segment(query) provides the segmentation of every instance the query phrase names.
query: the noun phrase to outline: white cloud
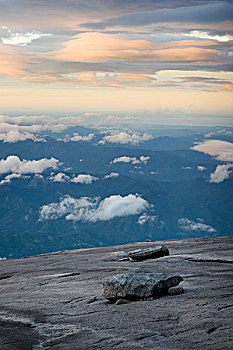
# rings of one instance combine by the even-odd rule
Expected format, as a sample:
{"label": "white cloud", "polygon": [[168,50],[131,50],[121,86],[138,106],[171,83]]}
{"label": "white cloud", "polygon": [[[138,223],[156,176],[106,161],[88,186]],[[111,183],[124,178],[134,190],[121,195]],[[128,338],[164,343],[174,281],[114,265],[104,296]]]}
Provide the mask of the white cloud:
{"label": "white cloud", "polygon": [[65,220],[94,222],[110,220],[116,217],[121,217],[131,215],[137,215],[146,209],[150,207],[148,202],[138,195],[130,194],[124,197],[120,195],[113,195],[102,200],[101,202],[99,198],[94,198],[82,197],[77,199],[69,196],[65,196],[60,202],[56,203],[52,203],[45,205],[40,208],[40,220],[50,220],[59,218],[65,216]]}
{"label": "white cloud", "polygon": [[141,142],[143,142],[149,140],[153,138],[152,135],[147,134],[145,133],[141,135],[137,133],[116,132],[115,132],[111,132],[111,135],[107,135],[103,137],[103,139],[98,143],[103,144],[104,144],[107,142],[111,143],[126,144],[131,144],[136,145]]}
{"label": "white cloud", "polygon": [[72,178],[71,179],[70,181],[74,183],[89,184],[90,184],[94,181],[98,180],[99,179],[95,177],[88,174],[80,174]]}
{"label": "white cloud", "polygon": [[206,170],[206,167],[199,165],[198,167],[197,165],[197,170],[202,172],[202,171]]}
{"label": "white cloud", "polygon": [[187,167],[182,167],[182,169],[190,170],[192,168],[189,166],[185,166]]}
{"label": "white cloud", "polygon": [[54,118],[50,116],[41,115],[37,116],[17,116],[13,117],[6,115],[0,115],[0,123],[7,123],[19,125],[23,124],[30,125],[36,124],[40,125],[49,124],[54,122]]}
{"label": "white cloud", "polygon": [[45,142],[46,140],[40,137],[35,135],[28,132],[21,132],[17,130],[11,130],[11,131],[4,133],[0,133],[0,140],[4,142],[5,143],[14,143],[19,141],[32,140],[35,142]]}
{"label": "white cloud", "polygon": [[109,174],[104,176],[104,179],[107,179],[117,177],[119,176],[119,173],[117,173],[113,172]]}
{"label": "white cloud", "polygon": [[146,164],[150,158],[149,156],[140,156],[138,160],[136,157],[122,156],[117,158],[116,158],[111,162],[115,164],[116,163],[122,162],[125,163],[139,164],[143,163]]}
{"label": "white cloud", "polygon": [[53,181],[54,182],[66,182],[70,180],[70,177],[65,174],[60,172],[60,173],[55,174],[51,173],[51,177],[50,175],[49,180]]}
{"label": "white cloud", "polygon": [[200,31],[196,30],[186,33],[185,36],[198,38],[200,39],[204,39],[213,40],[221,42],[226,42],[232,40],[233,40],[233,36],[228,34],[224,35],[212,35],[207,32]]}
{"label": "white cloud", "polygon": [[[81,116],[73,117],[69,116],[57,118],[43,115],[39,116],[22,116],[12,117],[5,115],[0,115],[0,128],[3,140],[6,136],[2,134],[12,131],[22,133],[36,133],[44,131],[50,131],[56,133],[62,132],[70,127],[78,126],[83,123],[83,117]],[[74,136],[78,141],[78,134],[74,134]],[[91,134],[85,137],[92,138]],[[33,138],[31,136],[27,138]]]}
{"label": "white cloud", "polygon": [[32,42],[33,41],[38,39],[42,37],[46,37],[52,35],[50,34],[46,34],[36,31],[24,33],[13,33],[9,28],[5,27],[4,28],[5,30],[6,28],[9,34],[7,37],[2,37],[1,40],[3,44],[13,45],[20,46],[26,46]]}
{"label": "white cloud", "polygon": [[225,164],[223,165],[218,165],[216,168],[214,173],[210,174],[210,177],[209,182],[212,183],[220,183],[229,178],[229,177],[232,172],[228,169],[233,168],[233,164]]}
{"label": "white cloud", "polygon": [[6,183],[10,183],[12,179],[19,178],[29,178],[29,176],[24,176],[20,174],[12,173],[14,174],[7,175],[4,179],[0,181],[0,185],[2,185]]}
{"label": "white cloud", "polygon": [[212,233],[217,231],[209,225],[203,223],[203,219],[198,218],[196,222],[187,218],[180,218],[178,221],[178,223],[180,227],[181,230],[186,231],[201,231]]}
{"label": "white cloud", "polygon": [[190,148],[193,150],[205,153],[210,155],[216,157],[216,160],[233,162],[233,143],[225,141],[215,140],[205,140],[204,142],[200,143]]}
{"label": "white cloud", "polygon": [[58,160],[54,158],[50,158],[50,159],[45,158],[38,160],[24,160],[23,158],[22,162],[19,157],[14,155],[13,155],[6,157],[6,160],[2,159],[0,161],[0,173],[14,173],[18,174],[35,173],[41,173],[48,168],[52,168],[55,169],[59,166],[59,162]]}
{"label": "white cloud", "polygon": [[155,216],[150,216],[145,213],[143,213],[138,219],[137,223],[141,225],[142,225],[148,221],[151,221],[152,222],[157,220],[157,217]]}
{"label": "white cloud", "polygon": [[93,139],[95,135],[92,133],[88,134],[90,135],[85,136],[81,136],[77,133],[74,133],[73,137],[72,137],[66,141],[89,141]]}

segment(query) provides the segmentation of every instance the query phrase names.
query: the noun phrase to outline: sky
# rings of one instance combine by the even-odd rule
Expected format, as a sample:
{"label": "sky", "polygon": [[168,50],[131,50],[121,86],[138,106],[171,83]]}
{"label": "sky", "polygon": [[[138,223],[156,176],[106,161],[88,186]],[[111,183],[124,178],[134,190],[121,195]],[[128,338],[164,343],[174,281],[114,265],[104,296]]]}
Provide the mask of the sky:
{"label": "sky", "polygon": [[233,108],[233,70],[233,1],[185,0],[70,0],[0,0],[0,115],[13,117],[25,115],[30,116],[86,116],[84,123],[88,124],[88,117],[97,115],[96,123],[118,122],[124,120],[139,124],[148,123],[187,125],[233,125],[232,112]]}

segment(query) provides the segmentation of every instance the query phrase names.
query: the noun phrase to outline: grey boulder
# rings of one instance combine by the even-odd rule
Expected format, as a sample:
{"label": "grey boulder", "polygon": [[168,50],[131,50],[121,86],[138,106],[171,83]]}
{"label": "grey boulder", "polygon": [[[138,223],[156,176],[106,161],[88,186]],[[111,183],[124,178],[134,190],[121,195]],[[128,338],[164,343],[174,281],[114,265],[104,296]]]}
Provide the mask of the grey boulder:
{"label": "grey boulder", "polygon": [[170,255],[169,254],[169,252],[168,248],[162,245],[158,245],[158,246],[148,248],[140,249],[135,250],[128,252],[128,256],[135,261],[141,261],[147,259],[152,259]]}
{"label": "grey boulder", "polygon": [[137,300],[144,300],[148,299],[155,298],[168,294],[168,289],[177,285],[183,280],[181,276],[177,275],[169,275],[158,273],[146,273],[138,272],[140,273],[131,272],[133,273],[119,274],[105,281],[103,285],[104,287],[104,293],[103,295],[105,298],[114,302],[118,299]]}

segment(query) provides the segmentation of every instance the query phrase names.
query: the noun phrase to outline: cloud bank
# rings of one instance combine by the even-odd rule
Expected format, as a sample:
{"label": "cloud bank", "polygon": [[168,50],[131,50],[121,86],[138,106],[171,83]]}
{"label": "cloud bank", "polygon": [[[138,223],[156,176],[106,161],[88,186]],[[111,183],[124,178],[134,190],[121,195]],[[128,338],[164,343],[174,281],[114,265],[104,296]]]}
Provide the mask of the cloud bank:
{"label": "cloud bank", "polygon": [[6,160],[2,159],[0,161],[0,174],[7,173],[23,174],[32,173],[41,173],[45,170],[49,168],[57,169],[59,162],[58,160],[54,158],[50,158],[50,159],[45,158],[38,160],[27,160],[23,159],[22,162],[19,157],[14,155],[13,155],[6,157]]}
{"label": "cloud bank", "polygon": [[57,203],[51,203],[40,208],[40,220],[53,220],[64,216],[66,220],[90,222],[105,221],[118,217],[122,217],[132,215],[138,215],[146,209],[150,207],[149,203],[144,199],[138,195],[130,194],[124,197],[120,195],[113,195],[100,201],[100,198],[88,198],[90,197],[73,198],[67,195]]}
{"label": "cloud bank", "polygon": [[200,143],[190,148],[193,150],[207,154],[216,157],[217,160],[224,161],[233,162],[233,143],[225,141],[215,140],[204,140],[206,141]]}

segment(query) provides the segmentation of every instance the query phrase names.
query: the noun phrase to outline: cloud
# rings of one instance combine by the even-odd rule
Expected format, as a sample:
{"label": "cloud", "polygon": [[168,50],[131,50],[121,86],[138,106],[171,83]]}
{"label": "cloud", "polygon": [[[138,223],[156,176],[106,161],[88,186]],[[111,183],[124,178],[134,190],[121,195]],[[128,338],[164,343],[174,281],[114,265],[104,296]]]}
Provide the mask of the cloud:
{"label": "cloud", "polygon": [[231,40],[233,40],[233,36],[228,34],[222,35],[212,35],[208,32],[198,31],[200,30],[194,30],[196,31],[192,31],[189,33],[185,33],[185,36],[198,38],[203,39],[208,39],[217,41],[222,42],[227,42]]}
{"label": "cloud", "polygon": [[85,174],[73,175],[73,177],[69,177],[69,176],[61,172],[56,174],[52,173],[48,179],[54,182],[68,182],[84,184],[90,184],[94,181],[96,181],[99,179],[96,177],[92,176],[88,174]]}
{"label": "cloud", "polygon": [[[178,41],[163,43],[154,43],[149,35],[148,39],[132,38],[124,34],[114,33],[114,34],[94,32],[86,32],[77,35],[67,42],[63,43],[64,48],[58,51],[48,53],[48,58],[53,59],[70,62],[103,63],[115,62],[130,63],[141,63],[170,62],[217,61],[215,55],[221,53],[221,47],[217,47],[211,42],[212,47],[202,47],[202,42],[194,44],[188,40],[179,42]],[[82,81],[89,81],[95,79],[92,71],[88,73],[79,73],[75,78]],[[139,79],[139,75],[134,75],[128,79],[135,80],[142,80],[146,81],[152,79],[146,76]],[[128,76],[124,76],[121,80],[125,80]]]}
{"label": "cloud", "polygon": [[95,177],[88,174],[80,174],[72,178],[71,179],[70,181],[74,183],[89,184],[90,184],[94,181],[98,180],[99,179]]}
{"label": "cloud", "polygon": [[31,42],[40,38],[49,36],[52,34],[45,34],[40,32],[32,31],[34,32],[20,33],[13,33],[9,28],[5,27],[4,27],[8,32],[8,36],[6,37],[2,37],[1,40],[3,44],[21,46],[26,46],[31,43]]}
{"label": "cloud", "polygon": [[[4,115],[0,115],[0,127],[2,138],[6,138],[7,137],[3,134],[7,134],[11,131],[18,132],[18,137],[25,138],[23,137],[33,138],[33,137],[30,133],[37,133],[45,131],[51,131],[55,133],[59,133],[71,127],[78,126],[83,123],[83,116],[69,116],[57,118],[42,115],[40,116],[24,116],[12,117]],[[38,136],[34,136],[35,140],[42,140]],[[74,134],[74,137],[79,135],[78,134]],[[89,134],[90,139],[93,136]],[[19,133],[24,135],[19,135]]]}
{"label": "cloud", "polygon": [[138,195],[130,194],[124,197],[120,195],[113,195],[104,199],[100,202],[100,198],[88,198],[90,197],[73,198],[67,195],[60,202],[56,203],[52,203],[45,205],[40,208],[40,220],[51,220],[59,218],[65,216],[66,220],[90,222],[105,221],[110,220],[117,217],[122,217],[132,215],[137,215],[146,209],[150,207],[148,202]]}
{"label": "cloud", "polygon": [[233,168],[233,164],[225,164],[223,165],[218,165],[216,168],[214,173],[210,174],[210,177],[209,182],[212,183],[220,183],[229,178],[229,177],[232,172],[233,171],[229,171],[230,168]]}
{"label": "cloud", "polygon": [[233,132],[229,130],[226,130],[222,129],[224,130],[219,130],[215,132],[210,132],[204,135],[205,138],[209,138],[215,135],[221,134],[232,135],[233,133]]}
{"label": "cloud", "polygon": [[116,163],[121,163],[119,162],[126,163],[139,164],[143,163],[146,164],[150,158],[149,156],[140,156],[138,160],[136,157],[122,156],[117,158],[116,158],[111,162],[115,164]]}
{"label": "cloud", "polygon": [[199,165],[198,167],[197,165],[197,170],[202,172],[202,171],[206,170],[206,167]]}
{"label": "cloud", "polygon": [[137,133],[128,133],[121,131],[123,132],[112,132],[111,135],[107,135],[103,137],[103,139],[98,143],[103,144],[104,144],[107,142],[112,143],[127,144],[131,144],[136,145],[142,142],[149,140],[153,138],[153,136],[145,133],[141,135]]}
{"label": "cloud", "polygon": [[0,133],[0,141],[2,141],[5,143],[14,143],[19,141],[32,140],[35,142],[43,142],[47,141],[45,139],[41,137],[28,132],[21,132],[17,130],[11,130],[11,131],[3,133]]}
{"label": "cloud", "polygon": [[57,169],[59,162],[58,160],[54,158],[50,158],[50,159],[45,158],[38,160],[27,160],[23,159],[22,162],[19,157],[14,155],[13,155],[6,157],[6,160],[2,159],[0,161],[0,174],[7,173],[25,174],[30,173],[41,173],[45,170],[49,168]]}
{"label": "cloud", "polygon": [[0,181],[0,185],[2,185],[6,183],[10,183],[12,179],[18,178],[22,178],[25,179],[30,177],[28,176],[24,176],[20,174],[12,173],[14,174],[7,175],[4,179]]}
{"label": "cloud", "polygon": [[104,179],[107,179],[112,178],[119,177],[119,173],[113,172],[112,172],[109,174],[104,176]]}
{"label": "cloud", "polygon": [[145,213],[143,213],[138,219],[137,223],[141,225],[143,225],[145,223],[149,221],[153,222],[157,220],[157,217],[155,216],[150,216]]}
{"label": "cloud", "polygon": [[90,133],[90,134],[86,136],[82,136],[77,133],[75,133],[74,132],[73,137],[66,139],[64,140],[67,141],[72,141],[76,142],[81,141],[89,141],[91,140],[96,136],[92,133]]}
{"label": "cloud", "polygon": [[159,23],[163,23],[176,22],[184,22],[188,23],[189,22],[197,24],[210,24],[219,23],[227,21],[231,21],[233,13],[231,4],[224,1],[220,2],[222,3],[200,4],[196,6],[192,4],[188,4],[189,6],[185,7],[183,6],[184,2],[180,3],[176,8],[167,8],[128,14],[121,16],[101,21],[102,22],[95,22],[85,23],[83,26],[87,28],[96,29],[101,29],[117,27],[123,28],[148,26]]}
{"label": "cloud", "polygon": [[53,181],[54,182],[66,182],[70,180],[70,177],[65,174],[60,172],[60,173],[55,174],[51,173],[51,177],[50,175],[49,180]]}
{"label": "cloud", "polygon": [[186,231],[194,231],[207,232],[212,233],[217,231],[209,225],[203,223],[203,219],[198,218],[196,222],[187,218],[180,218],[178,221],[178,223],[180,227],[181,230]]}
{"label": "cloud", "polygon": [[204,140],[206,141],[200,143],[190,148],[193,150],[207,154],[216,157],[216,159],[222,161],[233,162],[233,143],[225,141],[215,140]]}

